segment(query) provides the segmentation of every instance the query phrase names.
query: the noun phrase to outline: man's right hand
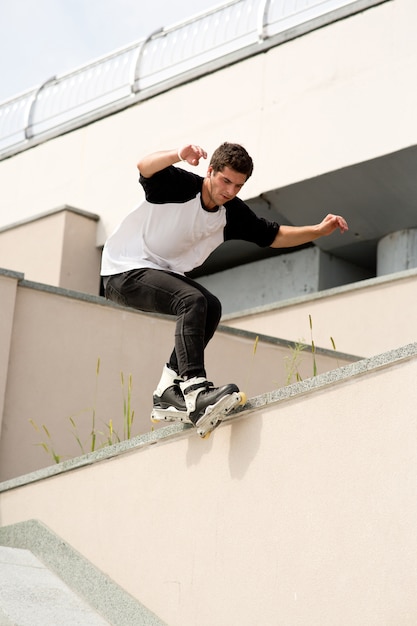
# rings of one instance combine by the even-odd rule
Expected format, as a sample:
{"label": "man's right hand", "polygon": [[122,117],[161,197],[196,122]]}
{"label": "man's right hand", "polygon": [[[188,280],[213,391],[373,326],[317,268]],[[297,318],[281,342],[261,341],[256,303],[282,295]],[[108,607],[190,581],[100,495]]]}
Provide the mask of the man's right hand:
{"label": "man's right hand", "polygon": [[178,150],[178,154],[179,160],[188,162],[190,165],[197,166],[201,158],[206,159],[207,157],[207,152],[197,145],[190,144],[185,146],[184,146]]}
{"label": "man's right hand", "polygon": [[201,158],[207,159],[207,152],[199,146],[193,144],[189,144],[182,147],[178,150],[173,150],[161,151],[149,154],[143,158],[138,162],[137,167],[140,172],[145,178],[149,178],[157,172],[162,170],[169,166],[181,161],[185,161],[194,166],[198,165]]}

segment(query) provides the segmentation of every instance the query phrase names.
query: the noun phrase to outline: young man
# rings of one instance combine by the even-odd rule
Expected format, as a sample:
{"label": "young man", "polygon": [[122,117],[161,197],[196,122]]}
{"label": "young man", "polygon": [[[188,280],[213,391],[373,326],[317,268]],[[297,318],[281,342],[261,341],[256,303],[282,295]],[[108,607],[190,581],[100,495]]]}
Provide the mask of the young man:
{"label": "young man", "polygon": [[102,271],[107,298],[139,310],[176,316],[175,345],[153,397],[152,421],[184,421],[193,423],[202,437],[215,428],[222,416],[242,401],[237,385],[230,384],[217,388],[207,381],[204,360],[204,349],[215,332],[221,317],[221,304],[216,297],[185,274],[202,264],[212,251],[225,240],[239,239],[253,242],[264,247],[283,248],[297,246],[330,234],[339,228],[342,233],[349,227],[342,216],[327,215],[320,224],[298,227],[281,225],[258,217],[237,195],[253,172],[253,162],[246,150],[238,144],[224,143],[213,154],[205,178],[173,165],[183,160],[194,167],[208,155],[200,146],[189,144],[179,149],[152,153],[139,161],[140,182],[145,192],[145,199],[140,206],[128,215],[106,242],[103,252]]}

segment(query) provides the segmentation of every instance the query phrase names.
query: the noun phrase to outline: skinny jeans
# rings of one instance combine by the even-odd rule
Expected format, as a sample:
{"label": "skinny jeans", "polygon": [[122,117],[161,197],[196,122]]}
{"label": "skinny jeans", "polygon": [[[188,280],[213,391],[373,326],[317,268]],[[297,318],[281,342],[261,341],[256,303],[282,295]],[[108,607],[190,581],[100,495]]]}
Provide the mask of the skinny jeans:
{"label": "skinny jeans", "polygon": [[143,311],[176,316],[175,339],[175,346],[168,361],[168,366],[182,377],[206,376],[204,357],[204,349],[214,334],[221,317],[221,304],[219,299],[202,286],[188,277],[167,271],[144,268],[140,268],[104,278],[106,299]]}

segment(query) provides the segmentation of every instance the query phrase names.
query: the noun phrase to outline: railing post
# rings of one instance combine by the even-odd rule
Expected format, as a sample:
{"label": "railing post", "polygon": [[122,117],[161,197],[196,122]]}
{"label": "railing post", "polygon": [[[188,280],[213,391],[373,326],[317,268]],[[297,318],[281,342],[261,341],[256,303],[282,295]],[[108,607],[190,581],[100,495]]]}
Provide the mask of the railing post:
{"label": "railing post", "polygon": [[267,37],[266,26],[268,22],[267,22],[269,10],[269,5],[270,7],[271,0],[263,0],[260,4],[259,8],[258,19],[258,24],[257,28],[258,36],[259,41],[264,41]]}
{"label": "railing post", "polygon": [[24,131],[26,140],[33,137],[32,127],[33,125],[34,112],[36,105],[37,100],[40,93],[44,88],[47,85],[56,80],[56,75],[48,79],[42,83],[39,87],[34,93],[31,101],[29,107],[28,111],[27,120]]}
{"label": "railing post", "polygon": [[130,82],[131,92],[136,93],[140,90],[136,88],[136,82],[139,81],[140,75],[139,77],[140,72],[141,64],[143,56],[147,43],[155,36],[163,32],[164,28],[162,27],[157,29],[147,36],[139,48],[138,53],[136,59],[134,63]]}

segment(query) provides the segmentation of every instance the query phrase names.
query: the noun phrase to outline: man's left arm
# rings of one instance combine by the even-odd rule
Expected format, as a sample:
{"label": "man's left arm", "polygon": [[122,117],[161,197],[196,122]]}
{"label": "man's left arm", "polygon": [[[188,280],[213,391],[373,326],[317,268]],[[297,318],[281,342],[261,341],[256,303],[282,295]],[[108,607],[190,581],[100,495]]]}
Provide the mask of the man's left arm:
{"label": "man's left arm", "polygon": [[349,229],[346,221],[343,217],[338,215],[328,214],[319,224],[307,226],[297,226],[281,225],[275,238],[271,246],[273,248],[285,248],[299,246],[310,242],[323,236],[328,236],[338,229],[343,233]]}

